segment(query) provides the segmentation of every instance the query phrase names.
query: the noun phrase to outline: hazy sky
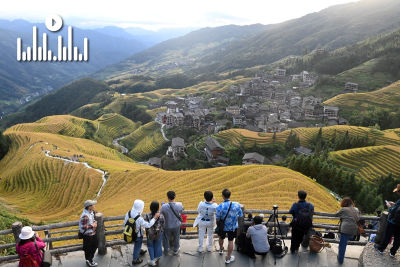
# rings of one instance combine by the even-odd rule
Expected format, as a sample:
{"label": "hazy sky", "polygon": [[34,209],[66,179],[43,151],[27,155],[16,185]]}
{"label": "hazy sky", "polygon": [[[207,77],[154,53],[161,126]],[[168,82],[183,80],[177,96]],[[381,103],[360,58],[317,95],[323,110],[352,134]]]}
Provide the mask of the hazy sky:
{"label": "hazy sky", "polygon": [[0,18],[9,19],[21,18],[34,22],[43,22],[48,14],[58,14],[63,17],[65,23],[81,27],[89,27],[109,25],[114,25],[124,27],[140,27],[154,30],[169,27],[194,27],[217,26],[229,24],[237,24],[242,25],[256,23],[268,24],[281,22],[290,19],[299,17],[312,12],[316,12],[333,5],[359,1],[357,0],[195,0],[116,0],[98,1],[88,0],[1,0]]}

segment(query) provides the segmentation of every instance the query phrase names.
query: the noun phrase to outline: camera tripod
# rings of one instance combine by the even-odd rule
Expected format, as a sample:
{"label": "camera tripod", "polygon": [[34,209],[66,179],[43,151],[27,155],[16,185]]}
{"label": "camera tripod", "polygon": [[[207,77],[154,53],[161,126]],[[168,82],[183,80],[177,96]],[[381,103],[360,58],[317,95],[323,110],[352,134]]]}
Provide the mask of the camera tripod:
{"label": "camera tripod", "polygon": [[[271,252],[272,252],[274,256],[275,263],[276,265],[276,257],[281,258],[286,255],[288,251],[288,247],[287,247],[283,238],[281,228],[278,219],[278,206],[274,204],[273,208],[273,212],[270,216],[267,222],[267,226],[269,222],[270,222],[274,223],[273,230],[273,238],[269,238],[270,248],[271,246]],[[277,230],[278,230],[281,237],[282,238],[277,238]]]}

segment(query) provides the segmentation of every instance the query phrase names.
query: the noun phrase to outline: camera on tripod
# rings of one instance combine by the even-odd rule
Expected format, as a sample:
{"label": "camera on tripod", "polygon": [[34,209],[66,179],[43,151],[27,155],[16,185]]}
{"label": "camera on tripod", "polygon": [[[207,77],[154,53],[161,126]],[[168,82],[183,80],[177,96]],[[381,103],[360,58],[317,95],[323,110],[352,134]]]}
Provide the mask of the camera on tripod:
{"label": "camera on tripod", "polygon": [[[273,224],[272,229],[273,227],[273,236],[269,236],[268,239],[269,239],[270,249],[273,254],[275,259],[275,264],[277,256],[278,258],[282,257],[287,254],[288,249],[282,237],[282,233],[278,219],[278,205],[273,205],[273,212],[270,217],[267,223],[268,226],[268,222],[272,222]],[[278,237],[278,232],[279,234],[280,237]]]}
{"label": "camera on tripod", "polygon": [[277,210],[278,209],[278,205],[274,204],[276,205],[273,205],[273,210]]}

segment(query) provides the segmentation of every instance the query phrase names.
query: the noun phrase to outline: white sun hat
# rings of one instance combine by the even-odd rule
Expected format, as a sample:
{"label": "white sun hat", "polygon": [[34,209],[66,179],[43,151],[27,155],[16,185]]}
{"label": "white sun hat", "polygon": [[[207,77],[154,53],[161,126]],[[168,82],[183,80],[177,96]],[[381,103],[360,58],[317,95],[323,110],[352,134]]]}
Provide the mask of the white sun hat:
{"label": "white sun hat", "polygon": [[21,233],[19,234],[19,238],[22,240],[26,240],[31,238],[33,237],[35,233],[30,226],[26,226],[21,229]]}

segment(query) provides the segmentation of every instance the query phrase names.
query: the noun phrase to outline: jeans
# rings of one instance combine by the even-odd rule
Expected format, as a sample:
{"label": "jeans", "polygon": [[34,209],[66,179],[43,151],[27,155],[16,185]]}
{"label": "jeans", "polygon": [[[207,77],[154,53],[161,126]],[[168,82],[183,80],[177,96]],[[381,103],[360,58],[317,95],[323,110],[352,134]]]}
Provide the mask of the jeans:
{"label": "jeans", "polygon": [[343,263],[346,250],[346,249],[349,239],[353,236],[351,235],[341,233],[340,235],[340,239],[338,253],[338,259],[339,263]]}
{"label": "jeans", "polygon": [[90,263],[93,259],[98,246],[98,242],[97,237],[96,235],[88,236],[89,235],[84,235],[83,238],[83,248],[85,256],[85,259],[90,261]]}
{"label": "jeans", "polygon": [[392,248],[390,249],[390,253],[393,255],[395,255],[400,246],[400,227],[388,222],[387,225],[384,238],[382,245],[378,247],[380,249],[378,250],[384,251],[388,245],[390,241],[391,236],[394,236],[394,239]]}
{"label": "jeans", "polygon": [[133,260],[137,260],[139,258],[142,245],[143,237],[141,236],[142,237],[137,237],[136,241],[134,242],[133,259]]}
{"label": "jeans", "polygon": [[199,249],[201,249],[203,248],[203,244],[204,236],[207,230],[207,235],[208,241],[207,248],[209,251],[212,250],[213,241],[214,227],[214,223],[211,221],[200,221],[199,224]]}
{"label": "jeans", "polygon": [[176,228],[165,229],[163,236],[163,241],[164,253],[167,254],[169,250],[169,243],[170,239],[173,239],[173,248],[174,252],[177,252],[179,250],[180,244],[179,246],[180,236],[180,227],[176,227]]}
{"label": "jeans", "polygon": [[147,245],[149,253],[150,259],[153,260],[162,256],[161,238],[161,235],[160,238],[156,240],[151,240],[147,239]]}

